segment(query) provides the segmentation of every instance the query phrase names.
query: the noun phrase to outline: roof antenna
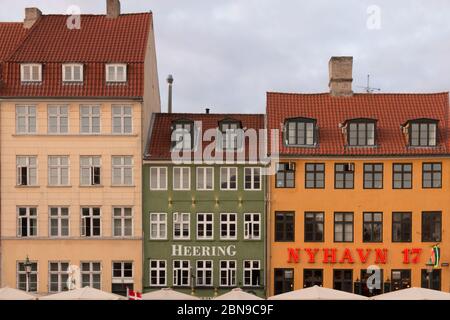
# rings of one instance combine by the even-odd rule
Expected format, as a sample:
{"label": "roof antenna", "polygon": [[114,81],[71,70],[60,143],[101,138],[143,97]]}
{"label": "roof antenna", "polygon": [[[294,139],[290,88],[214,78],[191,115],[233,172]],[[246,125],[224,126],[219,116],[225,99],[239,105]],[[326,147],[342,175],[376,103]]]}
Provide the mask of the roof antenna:
{"label": "roof antenna", "polygon": [[371,94],[377,91],[381,91],[381,89],[380,88],[370,87],[370,74],[368,74],[367,77],[367,84],[364,88],[364,86],[359,86],[357,87],[362,88],[367,92],[365,93]]}

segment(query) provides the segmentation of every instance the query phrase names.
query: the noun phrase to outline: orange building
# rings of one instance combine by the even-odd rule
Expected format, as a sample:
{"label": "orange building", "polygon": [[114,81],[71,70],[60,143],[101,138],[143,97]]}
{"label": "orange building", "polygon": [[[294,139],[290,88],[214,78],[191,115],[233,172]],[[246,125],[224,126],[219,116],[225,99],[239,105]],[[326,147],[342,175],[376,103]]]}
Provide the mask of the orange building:
{"label": "orange building", "polygon": [[321,94],[268,93],[267,100],[268,129],[279,129],[279,162],[276,175],[271,177],[269,193],[268,261],[268,296],[315,285],[319,285],[369,296],[408,287],[429,287],[449,292],[450,288],[450,216],[450,194],[449,93],[425,94],[353,94],[352,89],[352,57],[333,57],[330,61],[330,92]]}

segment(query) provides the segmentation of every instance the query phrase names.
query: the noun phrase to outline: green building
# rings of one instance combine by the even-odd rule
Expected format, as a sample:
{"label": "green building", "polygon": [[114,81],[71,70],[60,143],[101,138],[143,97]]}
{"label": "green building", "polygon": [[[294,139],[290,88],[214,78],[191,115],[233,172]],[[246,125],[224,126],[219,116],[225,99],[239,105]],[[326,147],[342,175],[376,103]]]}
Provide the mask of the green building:
{"label": "green building", "polygon": [[[264,128],[264,115],[210,114],[161,114],[153,114],[149,137],[144,157],[143,180],[144,272],[144,293],[165,287],[204,298],[211,298],[237,287],[261,297],[265,297],[266,237],[266,200],[266,180],[263,174],[263,167],[259,161],[249,162],[253,157],[248,149],[257,144],[243,136],[252,131],[257,132]],[[203,138],[206,132],[218,133],[218,142],[212,153],[216,160],[221,149],[232,155],[233,161],[224,163],[204,161],[208,158],[198,150],[207,150],[211,143]],[[176,151],[185,152],[193,162],[178,163],[174,158]],[[245,161],[237,161],[239,152],[245,156]]]}

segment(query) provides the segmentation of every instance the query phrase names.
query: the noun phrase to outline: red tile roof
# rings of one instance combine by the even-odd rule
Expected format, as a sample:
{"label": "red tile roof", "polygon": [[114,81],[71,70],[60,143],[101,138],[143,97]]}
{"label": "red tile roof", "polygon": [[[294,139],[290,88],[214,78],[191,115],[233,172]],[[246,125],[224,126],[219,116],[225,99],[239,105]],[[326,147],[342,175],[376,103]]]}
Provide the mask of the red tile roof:
{"label": "red tile roof", "polygon": [[11,55],[16,47],[17,47],[22,40],[26,34],[28,30],[23,27],[23,23],[0,23],[0,62],[3,61]]}
{"label": "red tile roof", "polygon": [[[202,130],[204,135],[206,130],[218,128],[219,122],[226,119],[232,119],[241,122],[243,129],[254,129],[259,132],[260,129],[264,129],[264,115],[260,114],[201,114],[179,113],[174,113],[170,114],[166,113],[155,113],[153,115],[150,129],[149,140],[147,144],[146,151],[144,156],[145,160],[171,160],[171,126],[174,121],[180,120],[201,121]],[[203,151],[211,142],[207,141],[203,141]],[[248,139],[246,139],[246,146],[245,150],[248,151]],[[248,157],[248,153],[246,151],[246,158]]]}
{"label": "red tile roof", "polygon": [[[43,15],[28,32],[23,39],[22,35],[24,27],[18,28],[8,34],[9,38],[19,39],[3,64],[3,82],[0,91],[0,96],[7,97],[115,97],[138,98],[143,97],[144,85],[144,64],[152,21],[152,13],[142,13],[138,14],[124,14],[115,19],[109,19],[104,15],[81,15],[81,29],[67,29],[67,15]],[[43,63],[43,81],[39,84],[22,85],[20,81],[20,63],[34,63]],[[84,84],[63,84],[61,63],[77,62],[84,64]],[[107,84],[105,77],[105,63],[124,63],[128,65],[127,75],[128,81],[123,84]],[[7,37],[0,32],[0,41]]]}
{"label": "red tile roof", "polygon": [[[279,155],[292,156],[382,156],[399,155],[403,156],[414,155],[450,155],[449,129],[450,125],[449,114],[449,93],[423,94],[355,94],[351,97],[334,97],[327,93],[315,94],[267,93],[267,115],[268,129],[280,129]],[[316,119],[319,132],[318,137],[318,145],[314,147],[288,147],[283,144],[282,130],[285,119],[300,117]],[[400,126],[409,120],[417,119],[420,118],[438,119],[438,146],[427,148],[418,148],[408,147]],[[339,125],[347,120],[358,118],[370,118],[377,119],[377,136],[376,147],[345,147],[345,140]]]}

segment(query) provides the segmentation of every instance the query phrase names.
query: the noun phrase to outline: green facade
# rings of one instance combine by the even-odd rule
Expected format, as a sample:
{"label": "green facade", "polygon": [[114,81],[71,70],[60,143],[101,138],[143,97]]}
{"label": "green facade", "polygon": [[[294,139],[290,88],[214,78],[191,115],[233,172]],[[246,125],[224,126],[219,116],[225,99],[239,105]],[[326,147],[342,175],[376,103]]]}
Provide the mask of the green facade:
{"label": "green facade", "polygon": [[[261,175],[261,189],[257,191],[244,190],[244,167],[254,167],[256,166],[232,165],[228,167],[238,167],[237,190],[227,191],[220,189],[220,168],[226,166],[219,165],[209,166],[214,168],[214,191],[196,191],[196,165],[181,165],[181,167],[190,167],[190,191],[174,191],[172,187],[173,183],[173,165],[169,163],[157,163],[145,162],[143,170],[143,213],[144,247],[144,265],[143,269],[144,293],[161,288],[150,285],[150,260],[166,260],[166,285],[161,287],[170,287],[181,292],[193,294],[199,297],[210,298],[227,292],[234,287],[240,287],[244,290],[265,297],[266,273],[266,242],[265,177]],[[190,213],[190,240],[173,240],[173,213]],[[237,240],[220,240],[220,217],[221,213],[237,213]],[[167,213],[167,240],[152,240],[150,236],[150,213]],[[173,260],[189,260],[191,269],[190,286],[173,286]],[[213,213],[214,220],[213,229],[213,240],[197,240],[197,213]],[[213,285],[207,287],[197,286],[196,271],[196,260],[211,260],[213,264]],[[244,239],[244,213],[260,213],[260,240],[250,240]],[[223,260],[235,261],[236,267],[236,286],[226,287],[220,285],[220,263]],[[150,190],[150,167],[167,167],[167,190],[163,191]],[[259,286],[244,286],[244,260],[259,261],[260,267]],[[183,250],[180,256],[172,257],[173,245],[189,246],[196,256],[184,256]],[[233,256],[224,255],[217,247],[215,256],[202,256],[206,249],[212,255],[214,246],[223,248],[232,249]],[[199,247],[209,247],[212,249],[194,248]],[[198,165],[203,168],[208,165]]]}

